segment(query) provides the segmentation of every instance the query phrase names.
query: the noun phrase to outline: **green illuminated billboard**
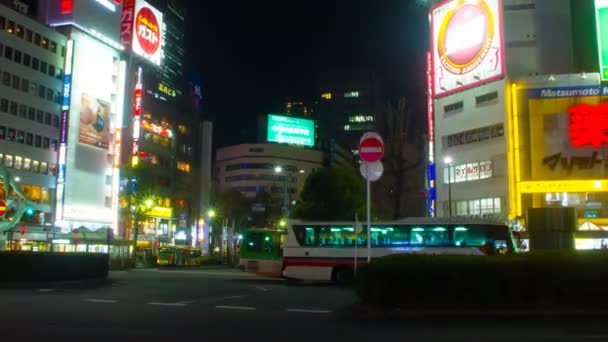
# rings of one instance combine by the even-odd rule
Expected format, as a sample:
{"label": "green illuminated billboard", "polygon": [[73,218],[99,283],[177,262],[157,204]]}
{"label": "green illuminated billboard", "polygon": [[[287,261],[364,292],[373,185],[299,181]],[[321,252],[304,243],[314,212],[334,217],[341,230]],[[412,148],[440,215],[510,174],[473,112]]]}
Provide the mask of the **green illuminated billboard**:
{"label": "green illuminated billboard", "polygon": [[603,81],[608,80],[608,0],[595,0],[595,8],[597,31],[597,35],[599,55],[600,68],[601,78]]}
{"label": "green illuminated billboard", "polygon": [[286,116],[269,114],[268,116],[267,135],[267,141],[272,142],[292,144],[292,145],[311,146],[315,146],[315,125],[313,120],[303,119]]}

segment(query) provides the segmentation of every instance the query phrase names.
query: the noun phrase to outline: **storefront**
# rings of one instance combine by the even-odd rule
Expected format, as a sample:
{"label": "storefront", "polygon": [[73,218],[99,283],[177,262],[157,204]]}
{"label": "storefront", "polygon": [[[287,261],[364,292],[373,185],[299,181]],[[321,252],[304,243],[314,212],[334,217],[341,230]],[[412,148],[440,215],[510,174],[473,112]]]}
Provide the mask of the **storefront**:
{"label": "storefront", "polygon": [[[608,149],[608,102],[608,87],[600,85],[598,74],[577,74],[536,77],[509,84],[510,106],[507,121],[508,130],[509,192],[509,218],[525,227],[525,216],[528,208],[551,207],[574,207],[577,211],[579,230],[577,234],[577,248],[602,247],[602,240],[608,237]],[[585,233],[585,226],[593,225],[593,233]],[[594,236],[585,239],[585,234]]]}

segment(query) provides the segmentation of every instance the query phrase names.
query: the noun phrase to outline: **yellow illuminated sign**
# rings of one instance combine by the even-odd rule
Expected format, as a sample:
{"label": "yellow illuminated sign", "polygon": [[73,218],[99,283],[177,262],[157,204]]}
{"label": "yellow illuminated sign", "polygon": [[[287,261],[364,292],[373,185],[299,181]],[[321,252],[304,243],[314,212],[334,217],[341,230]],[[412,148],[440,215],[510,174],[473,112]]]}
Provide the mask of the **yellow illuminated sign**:
{"label": "yellow illuminated sign", "polygon": [[163,93],[173,97],[177,96],[176,95],[176,90],[162,83],[159,83],[158,86],[158,90]]}
{"label": "yellow illuminated sign", "polygon": [[608,192],[608,180],[560,180],[558,181],[530,181],[520,182],[519,185],[521,193],[560,193],[567,192],[565,193],[580,192]]}
{"label": "yellow illuminated sign", "polygon": [[159,217],[166,218],[172,218],[173,216],[173,210],[172,208],[156,206],[155,207],[151,209],[148,213],[149,216]]}

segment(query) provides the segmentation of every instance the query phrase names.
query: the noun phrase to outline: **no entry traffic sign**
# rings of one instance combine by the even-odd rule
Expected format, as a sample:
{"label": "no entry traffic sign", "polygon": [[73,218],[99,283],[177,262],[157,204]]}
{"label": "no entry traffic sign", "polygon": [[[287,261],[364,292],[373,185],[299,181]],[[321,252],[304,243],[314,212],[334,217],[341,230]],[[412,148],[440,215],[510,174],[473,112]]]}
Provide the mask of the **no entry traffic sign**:
{"label": "no entry traffic sign", "polygon": [[375,162],[381,159],[384,155],[384,143],[380,135],[374,132],[367,132],[362,136],[360,140],[359,151],[359,155],[362,160],[371,163]]}

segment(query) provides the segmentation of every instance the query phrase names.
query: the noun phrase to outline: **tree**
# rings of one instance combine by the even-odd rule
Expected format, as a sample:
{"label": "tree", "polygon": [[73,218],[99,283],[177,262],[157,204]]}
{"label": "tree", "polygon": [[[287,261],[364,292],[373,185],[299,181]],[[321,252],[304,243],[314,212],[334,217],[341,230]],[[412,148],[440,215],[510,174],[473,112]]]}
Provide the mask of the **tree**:
{"label": "tree", "polygon": [[277,222],[282,216],[282,212],[281,207],[283,202],[281,199],[279,204],[266,189],[262,188],[256,195],[252,202],[251,223],[254,227],[266,227],[271,226]]}
{"label": "tree", "polygon": [[363,179],[356,173],[354,168],[342,167],[338,166],[336,167],[327,167],[319,169],[307,177],[300,197],[301,199],[293,210],[293,217],[308,220],[354,220],[357,213],[360,219],[365,219],[365,187]]}
{"label": "tree", "polygon": [[[423,133],[415,131],[411,124],[412,118],[412,112],[406,99],[401,97],[396,104],[388,103],[385,112],[380,114],[377,123],[377,129],[383,137],[385,144],[385,153],[383,161],[385,169],[384,176],[378,184],[375,191],[378,198],[383,200],[388,197],[392,199],[390,214],[392,219],[402,218],[403,210],[412,194],[420,194],[423,188],[424,173],[422,160],[423,148]],[[381,204],[382,201],[374,201]]]}

